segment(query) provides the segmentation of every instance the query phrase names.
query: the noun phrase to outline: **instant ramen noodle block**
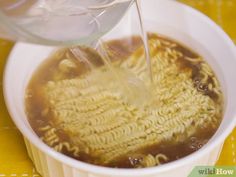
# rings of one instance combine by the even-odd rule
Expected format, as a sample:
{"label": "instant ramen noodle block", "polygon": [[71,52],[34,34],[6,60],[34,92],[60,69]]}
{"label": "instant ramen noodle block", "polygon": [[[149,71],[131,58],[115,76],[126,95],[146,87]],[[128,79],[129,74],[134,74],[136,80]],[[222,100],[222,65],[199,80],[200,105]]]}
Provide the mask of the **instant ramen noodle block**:
{"label": "instant ramen noodle block", "polygon": [[[131,56],[123,60],[113,62],[114,68],[119,72],[131,73],[146,84],[152,98],[141,106],[128,102],[119,90],[120,86],[108,68],[103,65],[93,71],[85,73],[74,78],[54,81],[54,80],[49,81],[45,84],[42,95],[45,100],[45,105],[46,115],[50,116],[49,124],[40,128],[42,140],[59,152],[66,151],[70,153],[73,157],[81,160],[86,159],[87,162],[105,166],[115,163],[118,159],[131,157],[141,153],[140,158],[132,160],[133,167],[145,167],[158,165],[168,161],[168,154],[157,153],[159,154],[143,153],[145,149],[155,145],[157,146],[163,142],[167,141],[176,144],[184,141],[191,136],[196,133],[199,127],[217,127],[222,115],[222,95],[218,81],[208,64],[199,56],[190,57],[183,51],[179,50],[178,44],[155,38],[151,38],[149,41],[153,74],[153,84],[150,83],[149,77],[145,60],[145,56],[143,46],[136,49]],[[71,68],[74,65],[65,60],[60,69],[65,71],[62,67],[68,63]],[[61,138],[61,134],[68,138]]]}

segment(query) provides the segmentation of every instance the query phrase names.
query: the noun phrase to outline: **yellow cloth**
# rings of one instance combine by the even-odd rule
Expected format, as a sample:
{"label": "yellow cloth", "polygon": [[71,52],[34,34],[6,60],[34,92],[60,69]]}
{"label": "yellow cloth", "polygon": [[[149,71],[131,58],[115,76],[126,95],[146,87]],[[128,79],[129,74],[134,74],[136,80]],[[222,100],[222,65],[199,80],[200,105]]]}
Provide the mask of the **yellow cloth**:
{"label": "yellow cloth", "polygon": [[[16,128],[7,112],[4,102],[3,98],[2,89],[2,85],[3,69],[8,55],[13,45],[13,42],[5,41],[0,39],[0,143],[0,177],[7,177],[14,176],[18,177],[25,176],[30,176],[39,177],[34,167],[27,154],[22,137],[20,133]],[[236,42],[236,0],[180,0],[202,11],[206,14],[213,19],[226,30],[233,40]],[[236,165],[236,130],[236,128],[227,139],[224,145],[223,150],[219,159],[216,165]]]}

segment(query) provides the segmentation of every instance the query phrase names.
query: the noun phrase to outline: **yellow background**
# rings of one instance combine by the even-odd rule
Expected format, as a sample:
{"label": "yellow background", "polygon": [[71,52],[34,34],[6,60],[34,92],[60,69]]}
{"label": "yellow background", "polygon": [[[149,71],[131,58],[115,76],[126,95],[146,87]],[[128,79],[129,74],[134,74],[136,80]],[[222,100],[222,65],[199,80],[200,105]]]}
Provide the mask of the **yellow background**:
{"label": "yellow background", "polygon": [[[3,70],[6,60],[6,59],[14,44],[11,42],[0,39],[0,177],[4,176],[5,177],[15,176],[19,177],[23,176],[28,177],[39,177],[34,167],[27,154],[22,137],[20,133],[16,128],[9,116],[4,103],[2,89],[2,84]],[[200,10],[214,20],[229,34],[232,39],[236,42],[236,0],[179,0]],[[236,128],[227,139],[225,142],[222,153],[216,165],[236,165]]]}

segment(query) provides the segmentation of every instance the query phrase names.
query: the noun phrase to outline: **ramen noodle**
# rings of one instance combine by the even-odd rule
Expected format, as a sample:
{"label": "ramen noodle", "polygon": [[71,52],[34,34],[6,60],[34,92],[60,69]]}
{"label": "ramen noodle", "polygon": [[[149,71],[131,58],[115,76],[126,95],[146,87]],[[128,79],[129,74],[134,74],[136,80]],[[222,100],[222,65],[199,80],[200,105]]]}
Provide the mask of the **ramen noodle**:
{"label": "ramen noodle", "polygon": [[[84,65],[76,59],[68,49],[63,49],[54,55],[50,61],[41,66],[29,84],[26,95],[26,109],[32,127],[44,142],[56,150],[81,161],[104,166],[126,168],[139,168],[155,166],[172,161],[187,155],[197,150],[208,141],[217,129],[222,117],[222,94],[219,83],[210,66],[198,55],[174,41],[153,34],[149,36],[149,40],[153,78],[153,83],[150,82],[145,59],[144,49],[137,37],[129,38],[133,43],[131,48],[126,46],[126,39],[107,42],[107,46],[114,70],[123,79],[130,75],[142,81],[150,95],[146,101],[138,100],[143,103],[139,105],[130,103],[120,90],[121,85],[106,66],[98,62],[95,70],[86,70]],[[141,94],[146,91],[137,88],[136,92]]]}

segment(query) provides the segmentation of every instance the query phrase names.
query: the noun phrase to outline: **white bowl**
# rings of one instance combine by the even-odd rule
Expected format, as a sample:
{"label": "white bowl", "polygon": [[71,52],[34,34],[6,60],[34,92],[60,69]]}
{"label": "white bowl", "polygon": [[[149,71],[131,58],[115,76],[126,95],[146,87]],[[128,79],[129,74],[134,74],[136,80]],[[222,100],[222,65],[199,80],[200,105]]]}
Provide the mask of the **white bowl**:
{"label": "white bowl", "polygon": [[[54,48],[20,43],[16,44],[8,60],[5,71],[4,82],[4,94],[7,106],[13,120],[24,136],[28,152],[38,171],[43,177],[125,177],[129,176],[136,177],[171,177],[175,176],[180,177],[186,177],[196,165],[213,165],[216,161],[221,150],[222,143],[236,125],[236,97],[235,93],[236,89],[236,52],[234,44],[229,38],[217,25],[204,15],[191,8],[174,1],[168,0],[150,0],[146,1],[142,0],[142,7],[144,14],[144,19],[150,22],[146,25],[150,31],[155,31],[177,40],[196,51],[205,58],[212,67],[219,79],[225,96],[225,111],[222,123],[216,133],[204,147],[188,156],[176,161],[156,167],[141,169],[115,169],[96,166],[75,160],[55,151],[43,143],[37,136],[31,128],[28,122],[24,109],[24,95],[26,86],[34,71],[39,65],[51,52]],[[135,7],[132,7],[128,13],[114,30],[104,38],[109,39],[118,37],[131,33],[127,25],[137,23],[134,17]]]}

